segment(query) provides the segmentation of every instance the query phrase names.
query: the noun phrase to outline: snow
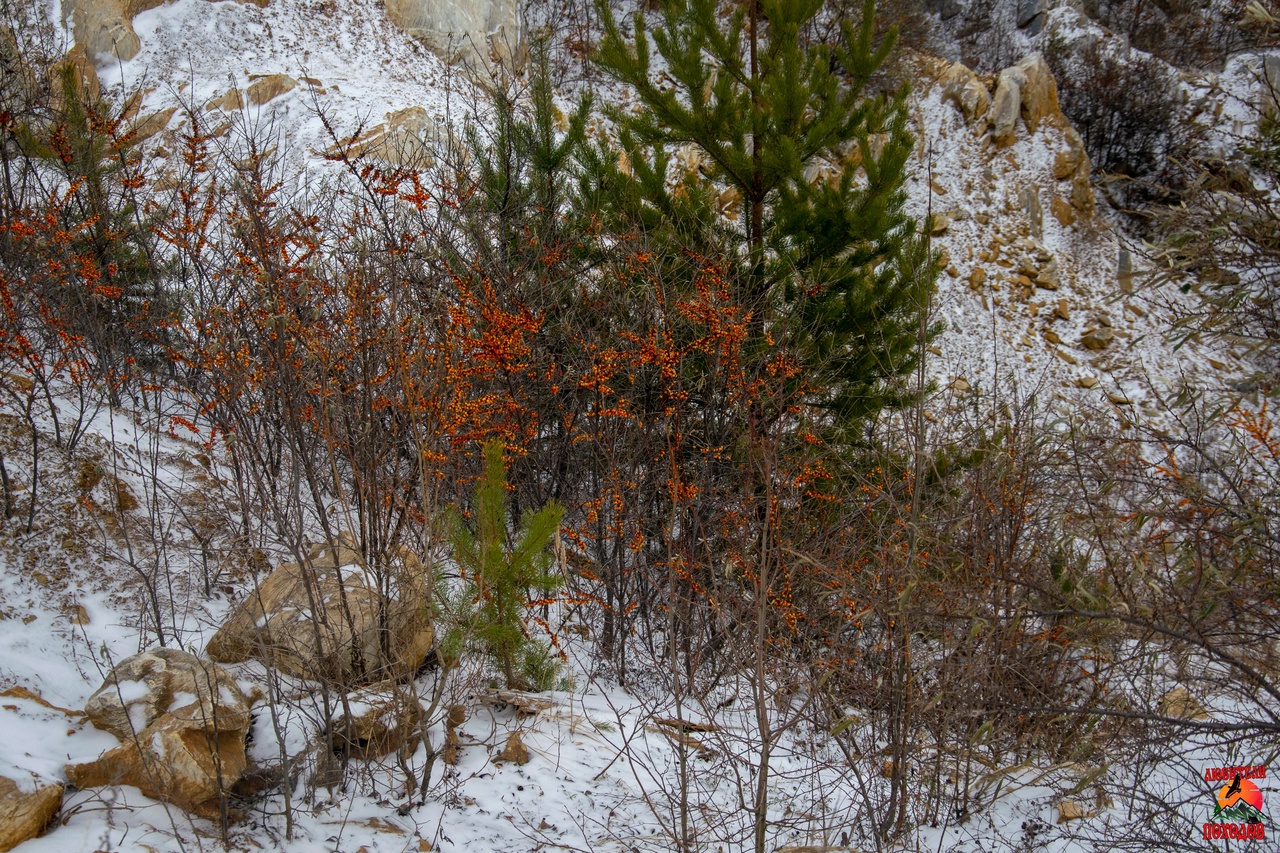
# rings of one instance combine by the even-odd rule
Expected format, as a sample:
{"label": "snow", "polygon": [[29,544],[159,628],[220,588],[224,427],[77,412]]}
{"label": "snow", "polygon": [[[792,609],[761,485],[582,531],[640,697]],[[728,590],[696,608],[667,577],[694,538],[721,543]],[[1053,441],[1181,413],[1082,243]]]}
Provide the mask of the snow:
{"label": "snow", "polygon": [[[974,390],[939,396],[938,419],[1032,401],[1064,413],[1159,424],[1163,401],[1182,383],[1218,388],[1249,366],[1220,352],[1225,368],[1210,367],[1207,350],[1193,343],[1175,350],[1162,335],[1168,320],[1151,301],[1119,293],[1116,270],[1122,242],[1102,218],[1064,227],[1050,214],[1047,190],[1063,192],[1051,173],[1055,154],[1066,146],[1059,131],[1049,126],[999,152],[969,127],[935,87],[919,86],[913,96],[920,155],[910,188],[912,213],[946,212],[953,222],[934,244],[947,252],[959,275],[941,274],[935,312],[947,327],[926,367],[940,388],[963,376]],[[295,838],[286,842],[280,795],[255,804],[231,832],[234,846],[300,851],[419,849],[418,838],[445,852],[575,849],[669,850],[676,819],[678,749],[654,718],[677,715],[662,691],[600,679],[587,647],[569,641],[565,678],[574,688],[555,694],[557,708],[530,719],[456,695],[469,709],[456,768],[436,760],[427,797],[403,789],[394,759],[370,762],[353,772],[350,790],[308,794],[302,772],[297,784]],[[423,106],[434,118],[460,129],[479,101],[471,83],[390,24],[377,1],[272,0],[267,4],[176,0],[135,17],[143,48],[134,60],[101,67],[103,83],[118,93],[139,85],[146,91],[144,112],[179,104],[196,107],[259,74],[282,73],[319,80],[237,114],[237,133],[286,140],[290,170],[300,175],[329,168],[315,153],[331,144],[321,113],[344,135],[407,106]],[[202,593],[194,546],[174,526],[167,554],[123,555],[100,519],[81,528],[37,530],[0,554],[0,683],[28,687],[53,704],[79,710],[113,663],[140,650],[155,635],[137,567],[169,571],[179,579],[165,610],[173,643],[199,652],[234,602]],[[1129,820],[1121,792],[1140,781],[1166,797],[1174,814],[1193,830],[1206,811],[1201,768],[1225,759],[1208,735],[1149,767],[1109,767],[1082,791],[1073,790],[1096,768],[1070,765],[996,767],[974,775],[969,813],[911,829],[902,849],[972,851],[1032,849],[1062,853],[1092,850]],[[851,766],[822,732],[800,727],[779,742],[771,814],[778,822],[770,843],[836,844],[886,797],[877,752]],[[20,851],[216,849],[216,828],[123,787],[70,793],[60,826]],[[206,489],[188,460],[203,449],[164,428],[169,413],[198,418],[173,399],[159,415],[98,408],[88,413],[86,444],[144,501],[143,512],[172,512],[146,483],[153,475],[172,496]],[[743,699],[733,705],[686,708],[682,716],[718,725],[695,752],[694,823],[707,849],[746,850],[744,802],[753,761],[753,715]],[[83,721],[24,698],[0,697],[0,770],[25,786],[65,778],[65,763],[93,759],[119,742]],[[323,713],[315,684],[286,680],[279,689],[289,701],[255,705],[249,758],[266,762],[284,753],[304,767],[315,760],[310,744]],[[1031,228],[1018,197],[1024,187],[1039,187],[1044,214],[1040,242],[1060,264],[1061,289],[1017,297],[1006,270],[969,255],[1001,241],[1012,250]],[[1202,91],[1219,91],[1234,132],[1252,122],[1243,95],[1256,77],[1256,60],[1241,56]],[[1104,352],[1077,347],[1081,332],[1104,313],[1120,337]],[[492,762],[512,731],[519,731],[533,758],[525,767]],[[1097,817],[1058,825],[1056,805],[1066,797],[1100,809]],[[245,688],[265,684],[264,668],[251,662],[231,668]],[[118,686],[127,705],[145,696],[145,682],[128,680]],[[73,625],[63,614],[72,599],[90,615],[87,625]],[[1217,714],[1240,713],[1223,697],[1201,697]],[[982,265],[992,276],[983,288],[968,287],[969,272]],[[405,761],[420,773],[427,756],[421,747]],[[1070,318],[1051,320],[1059,299],[1067,299]],[[443,742],[444,724],[432,721],[431,740]],[[58,400],[59,412],[78,419],[70,401]],[[142,707],[133,706],[129,718],[140,731]],[[47,584],[34,579],[31,563],[51,577]],[[198,700],[179,693],[171,708]],[[44,563],[62,554],[57,573]],[[432,675],[416,686],[429,695]]]}

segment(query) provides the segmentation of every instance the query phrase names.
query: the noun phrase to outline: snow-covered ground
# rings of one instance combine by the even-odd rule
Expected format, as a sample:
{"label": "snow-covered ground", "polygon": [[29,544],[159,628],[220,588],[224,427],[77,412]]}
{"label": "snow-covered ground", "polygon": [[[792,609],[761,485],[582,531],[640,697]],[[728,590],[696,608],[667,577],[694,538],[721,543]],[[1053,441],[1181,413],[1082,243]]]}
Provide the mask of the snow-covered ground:
{"label": "snow-covered ground", "polygon": [[[1235,353],[1172,346],[1163,335],[1169,319],[1149,300],[1120,291],[1120,241],[1100,216],[1065,227],[1050,213],[1054,155],[1065,147],[1061,132],[1047,127],[999,151],[967,125],[937,86],[920,85],[912,99],[921,155],[910,187],[912,211],[944,213],[952,223],[936,240],[956,274],[942,273],[935,310],[945,327],[927,366],[944,393],[939,408],[995,407],[1028,400],[1121,423],[1160,423],[1162,400],[1184,384],[1223,388],[1251,368]],[[77,715],[110,666],[152,641],[148,578],[168,578],[161,618],[170,642],[199,653],[246,583],[248,568],[226,569],[213,579],[180,516],[196,494],[218,503],[216,472],[198,459],[206,450],[160,415],[102,408],[93,413],[76,459],[46,470],[43,503],[65,511],[6,542],[0,568],[0,689],[24,686],[64,712],[20,695],[0,696],[0,773],[60,781],[65,763],[90,759],[117,743]],[[530,718],[472,700],[457,767],[437,763],[426,796],[397,787],[404,774],[390,759],[350,775],[350,787],[299,802],[288,841],[279,795],[256,804],[231,831],[231,847],[316,851],[670,850],[674,847],[679,752],[658,718],[676,716],[660,689],[620,686],[597,677],[588,642],[569,638],[563,682],[553,709]],[[142,87],[145,113],[177,105],[197,108],[260,75],[283,73],[316,81],[235,113],[245,131],[278,139],[296,175],[335,168],[316,154],[332,144],[325,117],[340,137],[412,105],[459,131],[482,102],[471,82],[393,26],[377,0],[272,0],[267,4],[176,0],[136,16],[142,50],[132,61],[101,66],[102,83],[118,94]],[[1271,757],[1233,754],[1209,739],[1186,741],[1153,763],[987,767],[967,780],[974,805],[966,815],[940,815],[938,826],[914,825],[895,849],[948,851],[1041,850],[1063,853],[1104,849],[1134,834],[1136,792],[1166,801],[1170,833],[1197,849],[1198,828],[1213,804],[1202,768],[1216,764],[1265,763]],[[837,845],[867,837],[868,805],[885,802],[882,757],[873,751],[850,763],[824,733],[800,727],[785,735],[777,757],[770,845]],[[21,851],[217,850],[216,827],[126,788],[69,793],[58,826]],[[685,712],[718,724],[691,752],[698,771],[691,800],[693,832],[705,850],[746,850],[753,721],[742,704]],[[1040,194],[1043,213],[1037,241],[1059,264],[1060,288],[1024,290],[1015,280],[1034,228],[1022,199],[1029,188]],[[110,506],[118,479],[140,504],[128,523],[144,526],[131,538]],[[519,731],[533,758],[523,766],[492,761],[512,731]],[[1116,337],[1105,350],[1088,350],[1079,339],[1104,318]],[[259,707],[254,750],[274,748],[268,711]],[[1079,801],[1096,816],[1057,823],[1062,800]],[[1232,92],[1250,84],[1247,69],[1233,64],[1221,85]],[[298,710],[285,727],[295,743],[307,737],[306,715]],[[79,459],[94,458],[104,474],[86,489]],[[7,460],[16,482],[30,482],[21,460]],[[263,672],[247,663],[236,674],[251,682]],[[419,772],[427,757],[421,747],[406,763]],[[970,287],[970,275],[982,266],[987,282]],[[293,684],[300,708],[309,685]],[[1246,849],[1280,849],[1269,840]]]}

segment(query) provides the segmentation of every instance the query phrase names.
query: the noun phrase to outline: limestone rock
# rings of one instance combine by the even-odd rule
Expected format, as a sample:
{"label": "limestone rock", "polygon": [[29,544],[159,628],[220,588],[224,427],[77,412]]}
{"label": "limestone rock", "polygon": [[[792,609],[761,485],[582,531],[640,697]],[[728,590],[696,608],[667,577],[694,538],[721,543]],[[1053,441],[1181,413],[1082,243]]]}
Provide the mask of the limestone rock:
{"label": "limestone rock", "polygon": [[[100,81],[95,68],[92,62],[82,46],[76,45],[65,55],[61,63],[55,67],[55,73],[59,72],[64,68],[71,67],[77,83],[86,100],[94,102],[99,99],[101,91]],[[51,89],[61,97],[61,86],[51,86]]]}
{"label": "limestone rock", "polygon": [[246,92],[248,103],[255,106],[260,106],[269,102],[275,98],[292,90],[297,87],[298,83],[295,79],[285,74],[271,74],[256,79],[247,87]]}
{"label": "limestone rock", "polygon": [[943,98],[954,102],[969,123],[973,123],[986,116],[990,103],[990,95],[986,87],[976,73],[960,62],[955,62],[948,66],[941,78],[941,82],[944,87]]}
{"label": "limestone rock", "polygon": [[209,110],[219,109],[225,112],[229,112],[242,109],[245,103],[241,91],[237,88],[233,87],[222,95],[209,101],[204,109]]}
{"label": "limestone rock", "polygon": [[333,718],[331,747],[334,752],[359,759],[374,758],[403,750],[415,741],[421,716],[421,706],[413,693],[371,689],[354,692],[346,697],[346,708],[339,707]]}
{"label": "limestone rock", "polygon": [[143,142],[157,135],[167,127],[176,111],[175,106],[160,111],[151,113],[141,118],[133,124],[129,131],[130,140],[134,145]]}
{"label": "limestone rock", "polygon": [[1064,199],[1056,196],[1050,200],[1050,212],[1063,228],[1071,227],[1076,221],[1077,215],[1075,208],[1068,202]]}
{"label": "limestone rock", "polygon": [[38,785],[34,791],[26,790],[10,778],[0,776],[0,853],[10,850],[22,843],[39,835],[62,807],[63,786],[59,784]]}
{"label": "limestone rock", "polygon": [[160,717],[133,739],[90,762],[66,766],[67,780],[79,789],[115,785],[137,786],[145,795],[172,803],[198,816],[214,818],[220,814],[223,794],[240,779],[246,769],[245,737],[249,722],[247,713],[238,727],[235,719],[218,720],[216,726],[199,712],[200,703],[194,703]]}
{"label": "limestone rock", "polygon": [[132,23],[136,15],[161,5],[165,0],[74,0],[64,12],[68,12],[74,24],[76,43],[90,58],[100,55],[107,55],[123,61],[131,60],[138,52],[141,45]]}
{"label": "limestone rock", "polygon": [[1020,71],[1024,81],[1021,87],[1020,113],[1027,127],[1029,133],[1035,133],[1040,123],[1046,120],[1064,123],[1059,102],[1056,82],[1042,54],[1036,52],[1024,58],[1014,68]]}
{"label": "limestone rock", "polygon": [[998,146],[1012,145],[1016,138],[1017,123],[1021,112],[1022,88],[1027,82],[1026,75],[1016,66],[1002,70],[997,79],[995,94],[990,106],[990,120],[993,138]]}
{"label": "limestone rock", "polygon": [[240,689],[234,678],[220,667],[180,649],[158,648],[125,659],[110,672],[103,684],[86,702],[85,713],[96,727],[111,733],[126,742],[150,726],[162,715],[181,711],[199,719],[216,720],[221,729],[243,728],[248,726],[251,701]]}
{"label": "limestone rock", "polygon": [[421,106],[413,106],[386,114],[386,121],[362,133],[328,148],[324,153],[326,157],[337,159],[349,158],[353,159],[370,158],[394,167],[427,168],[433,164],[436,147],[448,140],[447,133],[442,132],[435,120]]}
{"label": "limestone rock", "polygon": [[478,69],[488,67],[490,62],[511,68],[523,65],[525,50],[523,25],[517,0],[386,0],[387,12],[393,23],[407,33],[421,40],[434,52],[447,62],[471,65]]}
{"label": "limestone rock", "polygon": [[389,678],[411,677],[421,665],[432,648],[434,637],[428,614],[428,587],[423,566],[411,553],[402,552],[373,572],[346,534],[340,535],[334,549],[319,544],[310,550],[306,567],[286,563],[273,570],[234,612],[210,640],[206,651],[213,660],[230,663],[256,658],[290,675],[348,686]]}

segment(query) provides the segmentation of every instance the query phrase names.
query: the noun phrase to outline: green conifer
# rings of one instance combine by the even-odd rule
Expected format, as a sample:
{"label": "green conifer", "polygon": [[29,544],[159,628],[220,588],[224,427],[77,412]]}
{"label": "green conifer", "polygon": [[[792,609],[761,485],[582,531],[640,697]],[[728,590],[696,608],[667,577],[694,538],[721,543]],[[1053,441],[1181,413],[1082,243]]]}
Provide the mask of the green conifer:
{"label": "green conifer", "polygon": [[[635,92],[641,109],[613,111],[622,153],[596,152],[587,193],[594,193],[615,229],[644,235],[660,256],[673,260],[685,253],[729,258],[738,298],[753,311],[755,336],[782,336],[805,361],[805,381],[844,438],[865,417],[902,398],[898,378],[913,370],[920,342],[919,315],[937,269],[912,218],[905,211],[905,182],[914,140],[908,131],[904,92],[869,95],[872,80],[893,47],[893,34],[875,43],[873,0],[865,2],[860,22],[843,21],[837,44],[814,43],[810,26],[822,9],[822,0],[762,0],[733,6],[726,17],[718,0],[670,0],[663,4],[660,23],[650,33],[643,13],[635,16],[633,36],[626,36],[604,2],[599,7],[606,31],[595,57],[600,68]],[[723,216],[726,198],[741,198],[742,216]],[[686,173],[672,181],[672,160],[678,151]]]}

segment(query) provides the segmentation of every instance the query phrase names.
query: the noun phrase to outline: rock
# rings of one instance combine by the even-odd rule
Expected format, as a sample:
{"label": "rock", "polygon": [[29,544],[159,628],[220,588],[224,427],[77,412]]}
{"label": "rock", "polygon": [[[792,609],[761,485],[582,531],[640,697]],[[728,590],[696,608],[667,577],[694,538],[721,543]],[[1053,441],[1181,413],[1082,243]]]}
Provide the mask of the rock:
{"label": "rock", "polygon": [[1039,288],[1047,290],[1056,291],[1060,287],[1059,270],[1056,260],[1049,260],[1042,265],[1034,277],[1034,281]]}
{"label": "rock", "polygon": [[1011,145],[1016,139],[1017,122],[1021,111],[1022,87],[1027,81],[1025,74],[1016,66],[1002,70],[997,79],[995,94],[990,107],[990,122],[992,130],[992,136],[997,146]]}
{"label": "rock", "polygon": [[1165,717],[1185,720],[1202,721],[1210,719],[1210,715],[1201,703],[1185,687],[1177,686],[1165,693],[1160,699],[1158,705],[1158,713]]}
{"label": "rock", "polygon": [[245,736],[249,723],[248,713],[240,720],[219,718],[215,721],[201,713],[201,703],[195,702],[161,716],[134,739],[105,753],[95,761],[66,766],[67,780],[80,789],[116,785],[133,785],[146,795],[172,803],[198,816],[215,819],[221,814],[224,795],[240,778],[246,770]]}
{"label": "rock", "polygon": [[290,675],[348,686],[391,678],[409,678],[421,667],[432,647],[434,636],[429,616],[428,585],[423,566],[412,554],[402,551],[376,572],[369,570],[350,537],[342,533],[334,550],[318,544],[310,550],[306,567],[286,563],[272,571],[233,613],[208,643],[207,652],[213,660],[230,663],[256,658]]}
{"label": "rock", "polygon": [[110,671],[103,685],[86,701],[85,714],[96,727],[115,735],[123,741],[130,741],[164,714],[182,711],[190,706],[196,709],[188,714],[202,719],[217,720],[221,728],[247,727],[252,699],[241,691],[235,679],[220,667],[180,649],[157,648],[125,659]]}
{"label": "rock", "polygon": [[1070,314],[1068,301],[1065,299],[1059,299],[1056,306],[1055,312],[1055,316],[1065,321],[1070,321]]}
{"label": "rock", "polygon": [[1094,351],[1102,350],[1109,346],[1114,338],[1114,334],[1110,328],[1104,327],[1087,330],[1083,335],[1081,339],[1081,344],[1087,349]]}
{"label": "rock", "polygon": [[520,765],[527,764],[530,760],[530,755],[527,748],[523,743],[520,733],[517,731],[510,734],[501,753],[496,757],[495,761],[510,762]]}
{"label": "rock", "polygon": [[950,217],[942,213],[937,213],[932,216],[930,228],[931,235],[938,236],[946,233],[949,229],[951,225],[951,221]]}
{"label": "rock", "polygon": [[976,73],[960,62],[955,62],[948,66],[940,80],[944,88],[943,99],[952,101],[970,124],[983,118],[987,113],[990,103],[990,95],[986,87]]}
{"label": "rock", "polygon": [[[62,61],[54,70],[56,74],[65,69],[70,69],[78,88],[89,102],[95,102],[99,99],[101,90],[100,81],[93,64],[82,46],[76,45],[65,55]],[[62,96],[61,85],[51,87],[58,97]]]}
{"label": "rock", "polygon": [[90,616],[86,608],[78,602],[74,602],[67,607],[64,611],[73,625],[81,626],[91,624]]}
{"label": "rock", "polygon": [[1061,343],[1061,338],[1057,333],[1049,329],[1042,331],[1042,335],[1047,342],[1051,344],[1057,345]]}
{"label": "rock", "polygon": [[1059,814],[1057,822],[1060,824],[1072,820],[1090,818],[1096,816],[1097,812],[1093,809],[1089,809],[1083,805],[1074,801],[1063,801],[1057,806]]}
{"label": "rock", "polygon": [[129,140],[131,144],[139,144],[157,135],[167,127],[176,111],[175,106],[160,111],[151,113],[135,122],[128,132]]}
{"label": "rock", "polygon": [[225,112],[229,112],[242,109],[244,106],[244,99],[241,91],[237,88],[233,87],[219,97],[211,100],[207,103],[205,109],[210,110],[219,109]]}
{"label": "rock", "polygon": [[266,104],[275,98],[290,91],[298,86],[298,82],[287,74],[271,74],[256,79],[247,87],[246,92],[248,103],[252,105],[259,106]]}
{"label": "rock", "polygon": [[1086,375],[1078,378],[1075,383],[1079,388],[1086,389],[1094,388],[1099,384],[1099,380],[1094,375]]}
{"label": "rock", "polygon": [[414,106],[386,114],[386,121],[347,141],[330,147],[324,155],[331,158],[370,158],[394,167],[425,168],[433,165],[436,147],[442,141],[440,128],[423,107]]}
{"label": "rock", "polygon": [[1030,35],[1036,35],[1042,27],[1045,19],[1045,0],[1018,0],[1016,11],[1016,26],[1021,29],[1026,28],[1030,29]]}
{"label": "rock", "polygon": [[985,269],[981,267],[976,267],[970,272],[969,281],[970,286],[977,288],[984,284],[987,279],[987,274]]}
{"label": "rock", "polygon": [[1280,56],[1273,54],[1268,54],[1264,59],[1258,87],[1258,92],[1255,104],[1259,111],[1265,118],[1274,119],[1279,111],[1278,106],[1280,102]]}
{"label": "rock", "polygon": [[489,67],[491,62],[511,70],[523,66],[526,49],[519,5],[515,0],[386,0],[387,12],[393,23],[408,34],[419,39],[446,62],[464,64],[480,70]]}
{"label": "rock", "polygon": [[1043,209],[1039,199],[1039,194],[1036,188],[1032,186],[1022,187],[1019,193],[1019,199],[1022,209],[1027,215],[1031,235],[1037,240],[1043,239]]}
{"label": "rock", "polygon": [[346,708],[339,707],[332,720],[332,731],[331,750],[358,759],[374,758],[403,750],[416,741],[422,708],[412,691],[394,691],[367,689],[350,693],[346,698]]}
{"label": "rock", "polygon": [[140,41],[132,25],[133,18],[138,14],[161,5],[165,0],[74,0],[68,9],[64,6],[64,15],[69,13],[74,25],[76,44],[81,47],[90,58],[100,55],[108,55],[123,61],[131,60],[140,49]]}
{"label": "rock", "polygon": [[9,778],[0,776],[0,853],[10,850],[28,840],[37,837],[60,810],[63,796],[63,786],[59,784],[35,785],[33,790],[31,785],[23,786]]}
{"label": "rock", "polygon": [[1118,267],[1118,280],[1120,292],[1126,295],[1131,295],[1133,292],[1133,273],[1131,253],[1126,249],[1122,248],[1119,250]]}
{"label": "rock", "polygon": [[1050,212],[1063,228],[1067,228],[1071,226],[1076,222],[1077,216],[1076,212],[1072,205],[1065,200],[1055,195],[1051,200],[1050,205]]}
{"label": "rock", "polygon": [[1122,393],[1114,392],[1109,392],[1107,396],[1109,401],[1113,404],[1119,406],[1130,406],[1134,404],[1127,396]]}
{"label": "rock", "polygon": [[1020,90],[1020,113],[1030,133],[1034,134],[1042,121],[1050,120],[1061,125],[1066,124],[1061,112],[1056,82],[1041,53],[1037,52],[1026,57],[1014,66],[1022,75],[1023,81]]}
{"label": "rock", "polygon": [[950,383],[950,390],[958,394],[963,394],[971,391],[971,385],[965,377],[958,377]]}
{"label": "rock", "polygon": [[1073,176],[1080,164],[1080,155],[1084,152],[1080,149],[1069,149],[1065,151],[1058,151],[1055,155],[1052,171],[1055,178],[1059,180],[1064,180]]}
{"label": "rock", "polygon": [[950,20],[960,13],[964,9],[957,0],[928,0],[928,8],[933,12],[937,13],[943,21]]}

